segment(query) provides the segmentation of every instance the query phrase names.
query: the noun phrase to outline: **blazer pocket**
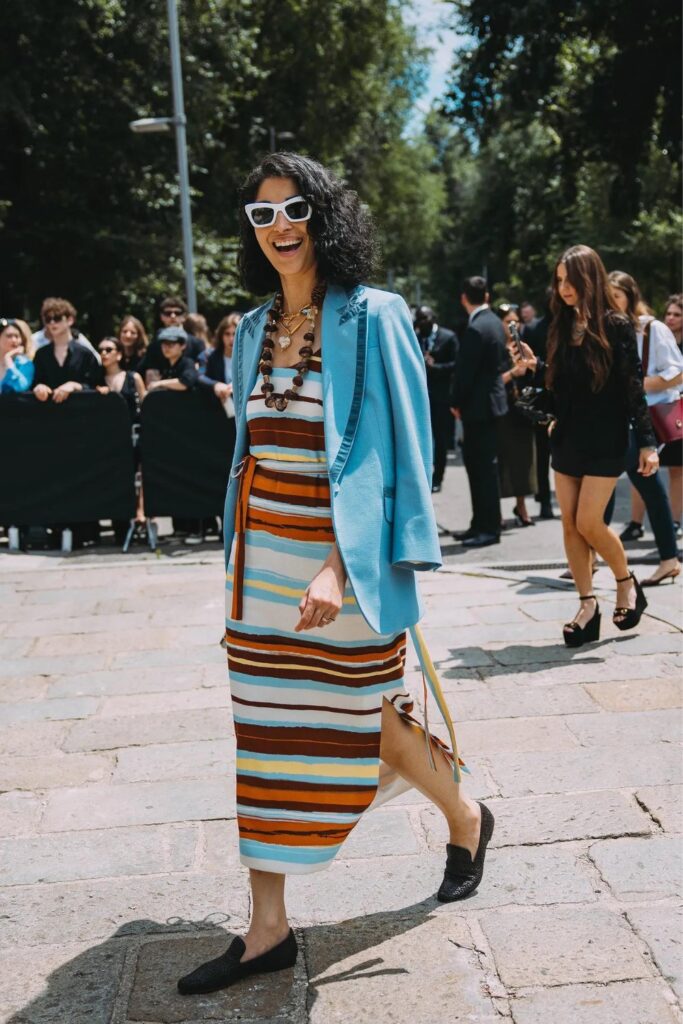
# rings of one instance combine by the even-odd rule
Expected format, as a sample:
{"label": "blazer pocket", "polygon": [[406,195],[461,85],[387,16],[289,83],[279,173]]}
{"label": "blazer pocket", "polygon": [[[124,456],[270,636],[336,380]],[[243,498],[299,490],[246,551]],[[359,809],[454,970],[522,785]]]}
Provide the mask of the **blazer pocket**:
{"label": "blazer pocket", "polygon": [[384,514],[385,518],[389,523],[393,523],[394,517],[395,488],[385,487],[383,493],[383,500]]}

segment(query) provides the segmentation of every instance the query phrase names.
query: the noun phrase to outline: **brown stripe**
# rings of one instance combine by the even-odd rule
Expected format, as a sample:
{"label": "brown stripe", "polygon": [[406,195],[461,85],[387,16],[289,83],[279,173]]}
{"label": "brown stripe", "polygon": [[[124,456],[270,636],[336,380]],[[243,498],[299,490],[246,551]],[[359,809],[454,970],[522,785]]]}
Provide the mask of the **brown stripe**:
{"label": "brown stripe", "polygon": [[376,714],[381,712],[381,706],[365,709],[351,709],[343,707],[333,707],[325,705],[291,704],[284,705],[278,702],[252,701],[232,695],[232,699],[233,703],[237,703],[245,706],[280,709],[284,707],[288,710],[307,710],[325,713],[336,714],[346,714],[360,716],[364,716]]}
{"label": "brown stripe", "polygon": [[351,740],[355,746],[364,747],[372,747],[377,741],[381,731],[379,728],[370,732],[353,732],[333,728],[304,726],[277,726],[250,724],[235,722],[235,729],[236,736],[240,742],[248,739],[257,740],[261,737],[264,741],[277,740],[283,740],[295,743],[321,743],[343,746]]}
{"label": "brown stripe", "polygon": [[[381,675],[374,672],[363,678],[356,679],[343,673],[338,672],[334,674],[317,672],[313,669],[306,671],[306,678],[319,683],[346,687],[352,690],[360,691],[371,686],[396,682],[403,678],[403,666],[396,666],[392,671]],[[301,680],[302,676],[301,668],[282,668],[277,652],[273,652],[273,660],[277,660],[277,665],[270,669],[268,660],[264,660],[255,665],[247,665],[236,662],[235,657],[228,656],[228,669],[253,678],[260,678],[265,674],[274,679]]]}
{"label": "brown stripe", "polygon": [[340,648],[336,645],[327,644],[323,641],[285,638],[277,634],[250,634],[241,630],[237,630],[227,627],[226,634],[228,640],[233,639],[236,645],[240,644],[255,647],[272,648],[304,653],[311,650],[316,654],[322,652],[333,657],[354,658],[371,654],[378,657],[390,651],[404,651],[406,643],[405,633],[400,634],[398,638],[393,638],[382,644],[369,646],[360,646]]}

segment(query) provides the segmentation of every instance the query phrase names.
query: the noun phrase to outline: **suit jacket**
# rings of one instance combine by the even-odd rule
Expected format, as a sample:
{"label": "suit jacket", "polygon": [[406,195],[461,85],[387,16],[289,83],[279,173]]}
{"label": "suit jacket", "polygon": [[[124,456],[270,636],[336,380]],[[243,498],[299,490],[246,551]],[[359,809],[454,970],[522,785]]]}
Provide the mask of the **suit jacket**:
{"label": "suit jacket", "polygon": [[[396,633],[420,620],[421,606],[414,571],[435,569],[442,563],[431,497],[432,443],[424,361],[405,302],[399,296],[361,285],[349,292],[333,284],[327,290],[322,311],[323,413],[335,538],[360,609],[371,628],[382,634]],[[236,412],[236,443],[224,513],[225,556],[227,569],[233,539],[240,464],[249,449],[246,415],[247,399],[256,382],[266,314],[273,300],[243,317],[236,332],[233,360],[233,383]]]}
{"label": "suit jacket", "polygon": [[456,362],[451,400],[453,406],[459,409],[463,420],[474,421],[483,421],[504,415],[507,411],[507,399],[501,375],[505,366],[507,355],[505,329],[499,318],[489,309],[479,311],[467,328],[461,340]]}
{"label": "suit jacket", "polygon": [[204,359],[200,359],[199,385],[207,389],[213,389],[214,384],[218,382],[225,383],[225,371],[224,356],[221,349],[214,349],[208,353]]}
{"label": "suit jacket", "polygon": [[[429,352],[434,360],[435,366],[426,365],[428,393],[431,401],[442,401],[447,404],[450,400],[450,393],[458,346],[458,341],[454,332],[439,326],[431,348]],[[419,342],[424,348],[426,339],[418,338]]]}

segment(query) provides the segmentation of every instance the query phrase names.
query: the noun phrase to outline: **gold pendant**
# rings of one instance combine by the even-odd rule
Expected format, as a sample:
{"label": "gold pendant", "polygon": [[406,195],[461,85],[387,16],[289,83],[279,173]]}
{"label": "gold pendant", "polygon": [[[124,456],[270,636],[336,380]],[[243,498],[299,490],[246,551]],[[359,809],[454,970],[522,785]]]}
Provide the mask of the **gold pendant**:
{"label": "gold pendant", "polygon": [[277,340],[280,347],[283,351],[287,349],[291,344],[292,340],[290,336],[285,335],[281,335]]}

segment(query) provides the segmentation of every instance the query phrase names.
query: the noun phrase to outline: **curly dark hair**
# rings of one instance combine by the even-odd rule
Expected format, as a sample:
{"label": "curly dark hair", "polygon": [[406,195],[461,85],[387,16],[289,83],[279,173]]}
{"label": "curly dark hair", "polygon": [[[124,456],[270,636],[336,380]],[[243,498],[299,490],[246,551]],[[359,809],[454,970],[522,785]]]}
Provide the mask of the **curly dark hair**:
{"label": "curly dark hair", "polygon": [[238,263],[244,287],[254,295],[264,295],[280,288],[279,276],[262,251],[244,209],[245,204],[254,201],[261,184],[267,178],[291,178],[296,182],[299,194],[309,201],[313,210],[307,229],[313,239],[320,280],[351,288],[368,279],[374,270],[378,252],[373,223],[369,210],[361,202],[357,194],[342,180],[315,160],[295,153],[283,152],[268,155],[250,172],[240,191],[240,248]]}

